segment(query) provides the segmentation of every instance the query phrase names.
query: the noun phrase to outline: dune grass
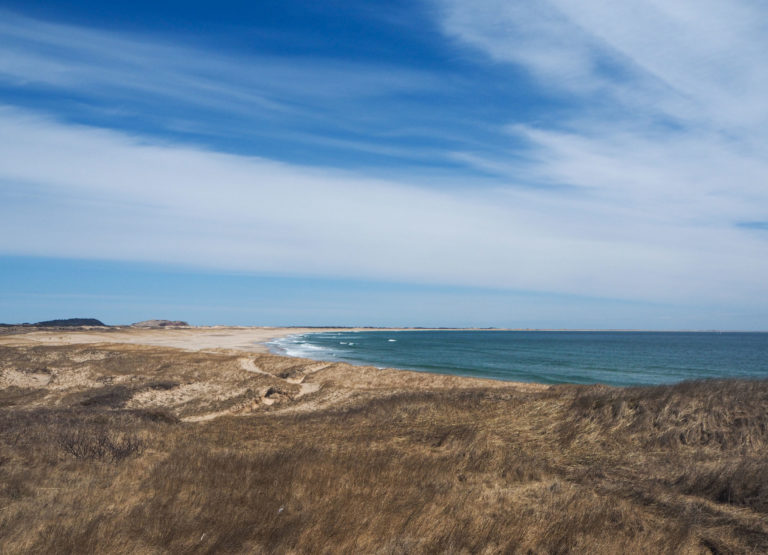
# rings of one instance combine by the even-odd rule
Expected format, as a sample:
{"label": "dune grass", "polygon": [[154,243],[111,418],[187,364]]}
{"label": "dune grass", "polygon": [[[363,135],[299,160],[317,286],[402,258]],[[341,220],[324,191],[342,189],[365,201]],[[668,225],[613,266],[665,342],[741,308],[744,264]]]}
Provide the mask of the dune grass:
{"label": "dune grass", "polygon": [[[768,551],[768,381],[712,381],[646,388],[559,386],[535,393],[509,387],[377,392],[307,411],[266,410],[192,423],[180,421],[174,412],[157,408],[130,408],[129,396],[153,383],[162,391],[184,381],[185,358],[163,355],[164,373],[147,366],[147,353],[139,352],[143,362],[132,369],[135,385],[118,391],[98,389],[69,392],[50,401],[37,388],[0,389],[0,552],[69,553],[290,553],[763,553]],[[32,359],[51,355],[41,351],[24,355]]]}

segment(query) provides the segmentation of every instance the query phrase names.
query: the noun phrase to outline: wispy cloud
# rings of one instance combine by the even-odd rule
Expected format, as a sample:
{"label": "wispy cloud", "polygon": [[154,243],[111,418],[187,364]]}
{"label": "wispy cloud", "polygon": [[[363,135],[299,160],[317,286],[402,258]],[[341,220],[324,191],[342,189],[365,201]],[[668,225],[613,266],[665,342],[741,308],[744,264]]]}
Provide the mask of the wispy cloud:
{"label": "wispy cloud", "polygon": [[608,95],[604,98],[589,97],[587,103],[591,112],[605,106],[606,99],[643,112],[634,115],[639,118],[662,114],[681,122],[756,129],[764,124],[768,115],[768,107],[763,100],[768,86],[768,69],[762,61],[768,45],[768,33],[765,27],[766,8],[762,3],[746,0],[730,1],[718,0],[665,2],[632,0],[610,3],[593,0],[576,3],[560,0],[545,0],[533,3],[486,0],[471,3],[460,0],[440,0],[443,28],[450,35],[485,52],[496,60],[520,65],[533,73],[551,93],[559,92]]}
{"label": "wispy cloud", "polygon": [[[394,97],[439,94],[445,83],[433,73],[327,60],[251,58],[244,62],[194,49],[19,18],[0,22],[0,78],[9,86],[29,91],[30,84],[84,96],[90,108],[96,104],[91,89],[113,109],[124,98],[165,98],[172,113],[174,103],[239,120],[230,127],[219,121],[212,132],[260,133],[259,122],[278,121],[268,136],[300,137],[304,144],[328,143],[341,150],[368,151],[422,161],[420,172],[384,179],[362,163],[344,171],[266,154],[262,157],[228,154],[155,133],[108,129],[11,107],[0,110],[0,252],[49,256],[155,261],[265,273],[355,278],[552,292],[671,303],[692,302],[734,307],[765,305],[768,243],[759,223],[768,220],[768,76],[759,54],[768,50],[768,34],[754,22],[765,10],[755,3],[679,2],[673,7],[659,2],[579,3],[579,11],[558,0],[538,3],[446,0],[440,3],[443,30],[461,46],[479,54],[477,63],[511,68],[508,83],[492,82],[489,86],[514,88],[519,67],[530,71],[542,95],[560,98],[558,121],[544,113],[490,123],[466,105],[439,112],[419,112],[425,104],[396,103]],[[484,182],[465,172],[448,180],[428,168],[451,160],[495,177]],[[205,116],[179,114],[180,125],[207,127]]]}
{"label": "wispy cloud", "polygon": [[738,299],[762,290],[768,265],[766,244],[750,238],[746,230],[694,226],[647,213],[644,206],[616,211],[616,205],[601,198],[550,194],[533,189],[461,190],[441,191],[353,174],[156,143],[117,132],[61,124],[6,108],[0,112],[0,150],[3,154],[0,250],[6,253],[166,262],[259,272],[453,284],[571,293],[639,299]]}
{"label": "wispy cloud", "polygon": [[[305,56],[223,52],[197,46],[170,43],[161,39],[107,32],[74,25],[44,22],[0,10],[0,85],[23,93],[22,104],[37,109],[42,107],[28,99],[45,99],[44,109],[66,111],[69,117],[81,111],[80,121],[134,126],[138,130],[210,140],[208,144],[242,145],[249,142],[286,159],[295,158],[297,150],[306,158],[321,147],[338,156],[340,152],[368,152],[385,159],[436,159],[435,145],[444,143],[469,144],[472,139],[457,132],[468,125],[459,118],[442,118],[439,137],[434,134],[435,115],[424,109],[433,97],[445,98],[446,84],[444,77],[427,70],[381,62]],[[395,108],[400,116],[395,120],[389,115]],[[408,120],[407,128],[396,124]]]}
{"label": "wispy cloud", "polygon": [[[471,3],[455,0],[440,0],[443,31],[499,63],[526,69],[540,82],[542,93],[566,98],[569,105],[558,121],[537,125],[509,122],[508,131],[525,145],[524,154],[510,151],[508,159],[461,153],[462,159],[532,184],[576,187],[592,208],[602,204],[614,225],[610,233],[621,236],[638,232],[649,238],[657,235],[648,227],[669,225],[671,233],[662,240],[683,243],[706,229],[712,235],[704,242],[689,245],[688,254],[701,253],[724,239],[746,255],[762,252],[763,246],[730,233],[728,227],[749,228],[738,222],[766,220],[768,212],[768,68],[763,60],[768,48],[765,4],[749,1],[612,2],[548,0],[534,3],[485,0]],[[645,225],[633,226],[632,221],[645,221]]]}

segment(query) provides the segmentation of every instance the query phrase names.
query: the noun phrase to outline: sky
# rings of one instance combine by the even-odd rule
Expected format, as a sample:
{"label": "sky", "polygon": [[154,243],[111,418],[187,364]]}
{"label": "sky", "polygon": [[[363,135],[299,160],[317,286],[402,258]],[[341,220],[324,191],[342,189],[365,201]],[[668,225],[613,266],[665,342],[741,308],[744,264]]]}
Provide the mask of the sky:
{"label": "sky", "polygon": [[486,326],[533,328],[710,329],[768,330],[768,36],[768,6],[759,0],[636,1],[494,0],[184,2],[0,1],[0,322],[26,322],[65,317],[95,317],[114,325],[152,318],[182,319],[194,324]]}

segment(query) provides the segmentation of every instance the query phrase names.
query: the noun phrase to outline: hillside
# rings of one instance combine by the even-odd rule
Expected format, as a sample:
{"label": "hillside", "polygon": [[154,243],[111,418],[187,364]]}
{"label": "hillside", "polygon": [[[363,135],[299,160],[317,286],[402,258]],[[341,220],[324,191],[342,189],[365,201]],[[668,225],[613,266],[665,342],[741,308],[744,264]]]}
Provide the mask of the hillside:
{"label": "hillside", "polygon": [[39,327],[70,327],[93,326],[106,326],[100,320],[92,318],[71,318],[67,319],[57,319],[38,322],[32,325]]}

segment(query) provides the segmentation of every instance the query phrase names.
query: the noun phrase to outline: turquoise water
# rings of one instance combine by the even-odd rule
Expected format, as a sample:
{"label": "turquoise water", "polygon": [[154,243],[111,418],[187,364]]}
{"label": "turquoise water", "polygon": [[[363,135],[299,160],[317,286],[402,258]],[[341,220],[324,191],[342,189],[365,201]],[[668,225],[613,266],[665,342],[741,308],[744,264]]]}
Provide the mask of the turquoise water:
{"label": "turquoise water", "polygon": [[315,333],[279,339],[271,343],[272,352],[329,361],[343,361],[356,364],[505,380],[545,383],[600,383],[620,386],[662,384],[694,379],[725,378],[768,378],[768,333],[668,332],[614,332],[474,331],[390,331]]}

